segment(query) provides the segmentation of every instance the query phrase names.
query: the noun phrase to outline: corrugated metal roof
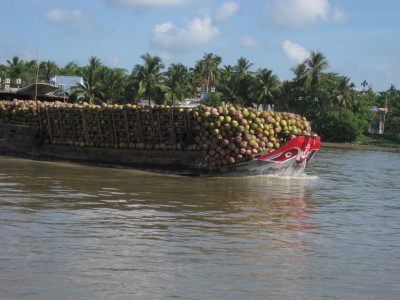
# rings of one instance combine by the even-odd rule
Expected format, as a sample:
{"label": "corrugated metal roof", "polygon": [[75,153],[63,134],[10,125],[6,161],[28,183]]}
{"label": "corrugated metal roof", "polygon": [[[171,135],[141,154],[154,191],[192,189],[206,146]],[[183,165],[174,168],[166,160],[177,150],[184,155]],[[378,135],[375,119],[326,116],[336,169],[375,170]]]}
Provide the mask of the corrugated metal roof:
{"label": "corrugated metal roof", "polygon": [[[46,95],[56,90],[58,90],[58,87],[51,85],[43,83],[38,83],[37,90],[37,95]],[[36,92],[36,84],[31,84],[16,91],[16,94],[34,96]]]}

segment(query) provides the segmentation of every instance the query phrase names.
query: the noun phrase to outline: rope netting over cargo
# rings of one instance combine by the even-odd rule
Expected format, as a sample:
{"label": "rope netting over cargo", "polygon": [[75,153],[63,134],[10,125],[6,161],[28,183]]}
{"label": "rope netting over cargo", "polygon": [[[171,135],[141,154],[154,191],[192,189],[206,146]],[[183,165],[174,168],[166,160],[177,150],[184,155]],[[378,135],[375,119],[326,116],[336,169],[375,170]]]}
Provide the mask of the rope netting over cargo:
{"label": "rope netting over cargo", "polygon": [[209,107],[202,105],[195,108],[170,107],[166,106],[138,106],[130,104],[109,106],[103,105],[76,104],[56,102],[41,102],[17,100],[11,101],[0,101],[0,123],[8,123],[39,127],[45,136],[45,143],[70,146],[91,147],[107,147],[128,149],[201,151],[205,155],[209,155],[213,166],[217,166],[247,161],[253,159],[261,153],[270,152],[286,144],[288,140],[300,134],[305,135],[311,135],[311,128],[306,118],[293,113],[260,111],[253,108],[235,107]]}

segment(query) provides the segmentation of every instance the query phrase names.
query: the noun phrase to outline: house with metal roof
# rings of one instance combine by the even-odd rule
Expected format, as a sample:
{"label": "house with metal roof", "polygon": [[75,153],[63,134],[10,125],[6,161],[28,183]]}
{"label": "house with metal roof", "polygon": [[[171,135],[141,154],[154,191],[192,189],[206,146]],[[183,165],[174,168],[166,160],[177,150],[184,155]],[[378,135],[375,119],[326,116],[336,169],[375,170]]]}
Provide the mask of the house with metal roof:
{"label": "house with metal roof", "polygon": [[373,122],[371,123],[369,127],[368,132],[372,134],[383,134],[384,132],[385,120],[388,109],[386,108],[380,108],[376,106],[371,106],[370,108],[370,112],[372,112],[374,116]]}
{"label": "house with metal roof", "polygon": [[79,85],[83,85],[84,87],[84,81],[82,77],[76,76],[67,76],[57,75],[55,76],[50,78],[49,80],[49,84],[57,87],[61,90],[67,93],[70,93],[72,89],[79,86]]}

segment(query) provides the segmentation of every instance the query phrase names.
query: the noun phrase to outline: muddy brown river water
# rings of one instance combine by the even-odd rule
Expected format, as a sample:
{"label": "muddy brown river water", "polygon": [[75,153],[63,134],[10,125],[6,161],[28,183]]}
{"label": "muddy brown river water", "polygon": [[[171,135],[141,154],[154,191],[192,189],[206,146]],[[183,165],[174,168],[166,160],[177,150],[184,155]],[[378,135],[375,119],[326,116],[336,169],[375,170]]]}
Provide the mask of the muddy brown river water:
{"label": "muddy brown river water", "polygon": [[345,149],[322,148],[308,167],[306,175],[291,177],[217,178],[183,177],[130,170],[114,169],[63,163],[43,162],[0,156],[0,299],[301,299],[400,299],[400,153]]}

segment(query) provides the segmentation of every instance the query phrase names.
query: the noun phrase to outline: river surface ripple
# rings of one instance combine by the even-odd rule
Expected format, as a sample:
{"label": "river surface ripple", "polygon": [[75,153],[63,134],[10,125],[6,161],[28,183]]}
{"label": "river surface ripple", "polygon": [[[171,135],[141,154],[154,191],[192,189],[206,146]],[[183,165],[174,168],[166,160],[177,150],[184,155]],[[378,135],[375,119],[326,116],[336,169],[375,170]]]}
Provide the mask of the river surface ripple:
{"label": "river surface ripple", "polygon": [[322,148],[307,168],[307,175],[294,177],[216,178],[198,178],[156,174],[132,170],[113,169],[64,163],[41,162],[0,156],[0,299],[232,299],[400,299],[400,255],[400,153]]}

